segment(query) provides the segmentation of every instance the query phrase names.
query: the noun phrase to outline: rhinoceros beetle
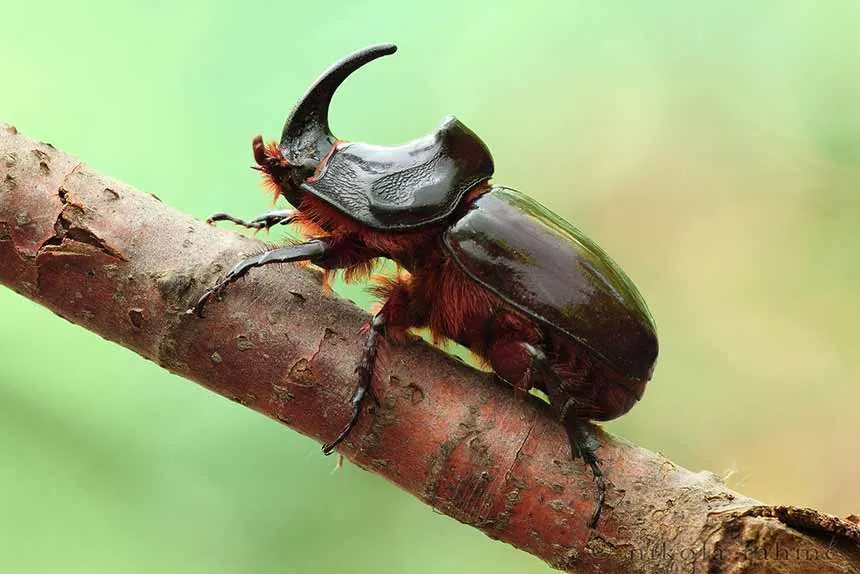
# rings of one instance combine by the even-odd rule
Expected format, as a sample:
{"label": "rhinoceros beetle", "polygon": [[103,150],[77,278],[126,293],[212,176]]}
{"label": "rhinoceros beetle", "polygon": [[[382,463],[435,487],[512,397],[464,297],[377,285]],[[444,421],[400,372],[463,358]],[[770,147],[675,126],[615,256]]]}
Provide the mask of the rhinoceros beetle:
{"label": "rhinoceros beetle", "polygon": [[344,270],[347,281],[366,274],[378,257],[395,261],[406,272],[376,288],[384,303],[369,325],[365,347],[359,363],[351,417],[337,437],[322,448],[328,455],[345,439],[357,421],[363,399],[370,393],[380,340],[403,341],[411,328],[429,328],[436,338],[457,341],[486,361],[496,374],[522,393],[536,387],[548,396],[552,411],[566,430],[574,458],[581,456],[594,475],[599,497],[589,525],[596,526],[605,498],[605,483],[595,451],[598,446],[585,421],[613,419],[625,413],[641,398],[656,361],[658,346],[653,320],[637,288],[603,250],[573,226],[528,196],[513,189],[489,184],[495,166],[486,145],[462,123],[449,115],[431,134],[398,146],[388,147],[338,140],[329,129],[328,112],[333,93],[350,74],[372,60],[395,52],[395,45],[378,45],[355,52],[333,65],[308,90],[288,117],[279,144],[265,145],[259,135],[252,141],[253,155],[267,183],[295,209],[272,211],[248,222],[220,213],[208,221],[228,220],[250,228],[265,229],[281,224],[298,223],[308,241],[266,251],[239,261],[216,286],[205,292],[193,310],[201,317],[206,302],[251,269],[272,263],[309,261],[327,271]]}

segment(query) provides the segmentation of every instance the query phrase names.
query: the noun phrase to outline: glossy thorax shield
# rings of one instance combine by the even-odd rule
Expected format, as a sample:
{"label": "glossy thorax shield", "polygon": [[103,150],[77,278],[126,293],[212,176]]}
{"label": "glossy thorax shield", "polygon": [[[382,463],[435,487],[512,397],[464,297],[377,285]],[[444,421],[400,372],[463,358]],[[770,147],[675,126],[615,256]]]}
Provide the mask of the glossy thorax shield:
{"label": "glossy thorax shield", "polygon": [[449,115],[433,133],[398,146],[385,147],[358,142],[339,142],[321,166],[318,176],[307,179],[300,188],[324,200],[346,214],[371,228],[383,230],[404,230],[426,225],[443,219],[452,213],[464,195],[476,185],[489,179],[493,172],[493,160],[485,144],[470,130],[455,118]]}

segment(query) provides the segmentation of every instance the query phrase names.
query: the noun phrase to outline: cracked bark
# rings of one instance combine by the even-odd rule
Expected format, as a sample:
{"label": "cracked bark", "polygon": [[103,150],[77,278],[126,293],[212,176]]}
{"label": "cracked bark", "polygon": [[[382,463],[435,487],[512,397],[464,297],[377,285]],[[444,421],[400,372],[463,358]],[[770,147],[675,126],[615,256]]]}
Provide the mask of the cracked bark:
{"label": "cracked bark", "polygon": [[[691,473],[661,456],[602,432],[600,452],[608,482],[607,505],[598,532],[585,527],[595,501],[595,489],[585,465],[570,460],[566,436],[539,400],[517,401],[509,390],[423,342],[389,348],[385,368],[374,386],[381,405],[367,408],[341,452],[354,463],[385,478],[444,513],[537,556],[559,569],[582,572],[860,572],[860,533],[855,516],[843,520],[808,509],[765,505],[728,489],[712,472]],[[185,310],[235,260],[260,248],[259,242],[203,224],[164,205],[158,199],[98,173],[47,144],[24,138],[12,127],[0,123],[0,282],[65,318],[122,345],[172,371],[320,441],[334,437],[346,419],[362,340],[355,333],[368,316],[350,303],[321,293],[319,273],[305,267],[261,268],[230,289],[224,303],[212,302],[203,321],[185,314]]]}

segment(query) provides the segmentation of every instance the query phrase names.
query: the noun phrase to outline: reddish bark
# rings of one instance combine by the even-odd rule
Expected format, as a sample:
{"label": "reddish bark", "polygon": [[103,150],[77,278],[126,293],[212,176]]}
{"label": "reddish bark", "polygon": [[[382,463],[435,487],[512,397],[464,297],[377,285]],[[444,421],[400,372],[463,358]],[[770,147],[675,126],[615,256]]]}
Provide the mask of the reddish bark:
{"label": "reddish bark", "polygon": [[[368,408],[341,452],[356,464],[382,476],[446,514],[539,557],[561,570],[585,572],[857,572],[860,567],[860,530],[855,521],[838,519],[807,509],[767,506],[730,490],[711,472],[692,473],[657,455],[602,432],[599,452],[609,484],[607,507],[597,532],[585,527],[595,501],[595,488],[584,464],[570,460],[566,435],[539,400],[518,401],[509,389],[421,341],[390,348],[383,373],[375,387],[381,406]],[[187,307],[235,260],[260,248],[260,243],[228,231],[209,227],[162,204],[158,199],[95,172],[51,146],[22,137],[13,128],[0,124],[0,281],[65,318],[129,348],[160,365],[320,441],[334,437],[347,418],[362,338],[355,334],[368,316],[348,302],[321,293],[319,273],[293,267],[255,270],[247,280],[229,288],[225,302],[210,304],[204,321],[185,314]]]}

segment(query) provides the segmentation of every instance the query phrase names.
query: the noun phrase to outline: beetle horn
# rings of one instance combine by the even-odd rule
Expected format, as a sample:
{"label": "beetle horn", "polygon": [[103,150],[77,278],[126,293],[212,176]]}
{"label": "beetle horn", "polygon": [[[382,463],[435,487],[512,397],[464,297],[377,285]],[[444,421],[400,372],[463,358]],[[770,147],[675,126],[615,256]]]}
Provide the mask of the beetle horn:
{"label": "beetle horn", "polygon": [[315,167],[334,145],[336,139],[331,133],[328,123],[328,112],[330,103],[335,91],[349,75],[362,66],[375,59],[396,52],[396,46],[392,44],[382,44],[360,50],[340,60],[323,73],[309,89],[293,109],[284,126],[279,147],[283,155],[291,164]]}

